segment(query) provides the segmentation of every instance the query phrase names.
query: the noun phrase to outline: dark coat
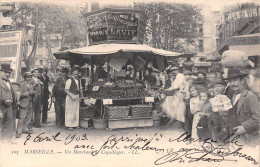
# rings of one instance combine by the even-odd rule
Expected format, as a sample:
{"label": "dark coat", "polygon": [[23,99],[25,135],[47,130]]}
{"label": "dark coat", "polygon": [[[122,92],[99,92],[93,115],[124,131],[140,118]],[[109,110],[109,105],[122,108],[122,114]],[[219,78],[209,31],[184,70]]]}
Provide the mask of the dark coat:
{"label": "dark coat", "polygon": [[2,111],[7,107],[5,103],[6,100],[10,100],[14,101],[14,94],[11,87],[11,90],[10,90],[4,81],[0,78],[0,107]]}
{"label": "dark coat", "polygon": [[52,94],[54,98],[55,97],[57,99],[65,99],[67,94],[66,94],[64,90],[65,88],[66,80],[69,78],[64,78],[63,80],[63,77],[59,76],[56,81],[54,86],[52,90]]}
{"label": "dark coat", "polygon": [[259,121],[260,117],[259,108],[259,101],[256,95],[251,92],[252,91],[244,90],[241,94],[241,95],[238,101],[237,111],[238,119],[241,124],[245,130],[247,134],[254,134],[259,133]]}
{"label": "dark coat", "polygon": [[31,85],[30,84],[25,82],[24,80],[21,84],[20,89],[21,94],[20,97],[20,107],[25,108],[29,105],[30,98],[31,98],[29,94],[32,89]]}

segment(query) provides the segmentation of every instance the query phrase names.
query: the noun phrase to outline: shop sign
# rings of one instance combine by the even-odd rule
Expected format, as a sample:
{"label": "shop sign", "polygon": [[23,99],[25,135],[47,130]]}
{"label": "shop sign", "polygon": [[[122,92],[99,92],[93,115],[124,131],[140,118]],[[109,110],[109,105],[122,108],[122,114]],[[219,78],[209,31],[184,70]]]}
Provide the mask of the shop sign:
{"label": "shop sign", "polygon": [[94,86],[92,89],[92,91],[98,91],[99,90],[99,86]]}
{"label": "shop sign", "polygon": [[113,43],[117,42],[118,43],[122,42],[127,43],[138,43],[138,33],[139,19],[140,15],[139,13],[135,11],[129,12],[123,12],[115,11],[117,12],[109,11],[103,11],[102,13],[98,13],[87,17],[87,25],[89,41],[89,44],[108,43]]}
{"label": "shop sign", "polygon": [[254,36],[252,37],[235,37],[229,38],[227,39],[227,43],[230,45],[253,45],[260,44],[260,36]]}
{"label": "shop sign", "polygon": [[154,97],[145,97],[145,102],[154,102]]}
{"label": "shop sign", "polygon": [[103,99],[103,105],[109,105],[113,104],[113,103],[112,99]]}
{"label": "shop sign", "polygon": [[258,7],[251,8],[253,7],[241,10],[237,10],[232,12],[225,13],[225,21],[227,22],[235,20],[235,21],[238,20],[243,19],[247,19],[255,17],[258,17],[260,13],[260,8]]}

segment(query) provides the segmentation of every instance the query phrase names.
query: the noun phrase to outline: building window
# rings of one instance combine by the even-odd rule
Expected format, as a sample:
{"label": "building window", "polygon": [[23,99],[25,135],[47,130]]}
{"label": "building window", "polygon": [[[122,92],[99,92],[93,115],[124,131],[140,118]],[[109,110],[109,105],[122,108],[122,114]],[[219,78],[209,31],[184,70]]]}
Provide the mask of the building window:
{"label": "building window", "polygon": [[199,33],[203,33],[203,24],[199,24]]}
{"label": "building window", "polygon": [[204,48],[203,47],[203,40],[199,40],[199,51],[202,52],[203,52]]}
{"label": "building window", "polygon": [[40,65],[43,65],[43,60],[40,60]]}

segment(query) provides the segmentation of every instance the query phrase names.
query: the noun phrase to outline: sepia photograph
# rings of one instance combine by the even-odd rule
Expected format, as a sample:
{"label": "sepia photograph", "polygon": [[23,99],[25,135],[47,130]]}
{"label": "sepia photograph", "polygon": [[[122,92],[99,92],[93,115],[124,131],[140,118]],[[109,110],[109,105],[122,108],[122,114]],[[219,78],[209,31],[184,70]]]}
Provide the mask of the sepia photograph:
{"label": "sepia photograph", "polygon": [[112,0],[0,0],[0,163],[0,167],[140,167],[174,167],[198,167],[257,167],[260,163],[260,8],[260,1],[254,0]]}

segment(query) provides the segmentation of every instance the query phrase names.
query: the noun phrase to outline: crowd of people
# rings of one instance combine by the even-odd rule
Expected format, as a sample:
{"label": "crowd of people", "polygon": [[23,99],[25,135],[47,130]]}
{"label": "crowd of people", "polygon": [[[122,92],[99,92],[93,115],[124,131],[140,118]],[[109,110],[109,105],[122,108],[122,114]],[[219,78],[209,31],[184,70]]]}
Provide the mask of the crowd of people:
{"label": "crowd of people", "polygon": [[[145,76],[147,81],[150,85],[160,86],[162,91],[167,95],[161,103],[162,113],[168,117],[169,117],[168,125],[173,124],[178,125],[178,129],[182,129],[186,131],[191,140],[212,138],[215,141],[222,142],[231,136],[235,137],[239,135],[239,141],[245,144],[259,144],[259,119],[260,115],[259,108],[259,99],[249,88],[246,81],[248,79],[248,75],[238,68],[227,68],[226,75],[220,71],[216,72],[215,78],[210,80],[206,79],[208,73],[202,72],[195,73],[188,70],[179,69],[176,67],[168,66],[162,73],[155,69],[150,69],[149,76]],[[226,105],[230,105],[229,109],[222,109]],[[219,98],[219,95],[224,95],[224,100]],[[232,51],[227,54],[235,54]],[[213,99],[217,99],[221,101],[213,101]],[[217,111],[216,106],[221,109]],[[227,76],[224,79],[223,76]]]}
{"label": "crowd of people", "polygon": [[[240,142],[247,143],[259,143],[259,98],[246,87],[245,79],[247,75],[237,68],[229,68],[225,79],[219,71],[215,79],[210,81],[206,79],[207,74],[200,71],[196,73],[170,65],[161,72],[152,66],[147,69],[147,73],[143,78],[144,83],[149,89],[154,88],[159,88],[161,104],[162,114],[169,118],[166,125],[177,124],[179,129],[184,129],[192,139],[202,139],[211,138],[220,142],[230,135],[239,135]],[[47,122],[48,114],[48,100],[50,96],[48,83],[50,82],[46,69],[35,68],[29,72],[24,73],[22,82],[18,83],[11,83],[9,80],[11,69],[0,69],[0,101],[3,117],[1,141],[11,142],[14,135],[18,138],[23,134],[28,134],[33,132],[33,128],[40,128],[42,124]],[[66,127],[69,131],[79,128],[79,109],[82,98],[84,98],[83,93],[84,88],[89,82],[89,79],[84,80],[80,80],[83,74],[81,68],[76,66],[69,71],[66,67],[58,71],[52,91],[52,96],[55,108],[56,118],[56,125],[59,127]],[[227,111],[216,111],[212,99],[220,95],[224,95],[230,100],[231,106]],[[230,101],[222,101],[221,104]],[[18,123],[14,122],[18,117]],[[84,83],[79,81],[88,82]]]}
{"label": "crowd of people", "polygon": [[[38,128],[42,127],[41,123],[46,123],[47,119],[49,92],[48,90],[49,78],[47,75],[47,69],[37,68],[32,69],[31,72],[25,72],[23,76],[23,81],[19,82],[10,82],[10,75],[13,71],[11,68],[7,69],[0,68],[0,101],[1,111],[3,116],[3,120],[1,129],[1,141],[6,142],[13,142],[12,138],[15,136],[19,139],[22,134],[28,134],[33,132],[33,127]],[[16,119],[18,119],[18,123],[16,125]]]}

